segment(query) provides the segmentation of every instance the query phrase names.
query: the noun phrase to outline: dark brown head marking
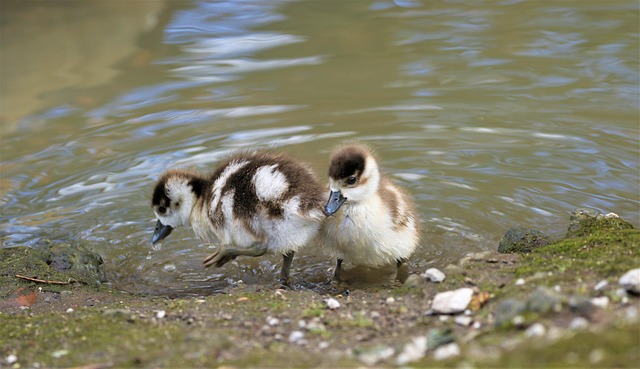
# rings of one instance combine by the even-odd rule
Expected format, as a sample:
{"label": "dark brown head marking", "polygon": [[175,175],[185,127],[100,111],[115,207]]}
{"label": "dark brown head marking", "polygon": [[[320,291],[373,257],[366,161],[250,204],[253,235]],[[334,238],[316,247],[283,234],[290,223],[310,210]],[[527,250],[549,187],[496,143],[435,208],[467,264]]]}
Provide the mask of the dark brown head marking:
{"label": "dark brown head marking", "polygon": [[329,177],[335,179],[342,179],[354,175],[359,176],[364,171],[366,158],[369,155],[367,151],[364,147],[357,145],[350,145],[342,148],[335,152],[332,157],[329,168]]}
{"label": "dark brown head marking", "polygon": [[178,170],[170,170],[163,174],[158,181],[153,191],[151,203],[153,207],[159,206],[159,210],[163,208],[170,207],[170,199],[167,193],[167,185],[168,181],[178,178],[186,180],[188,184],[196,195],[198,197],[202,196],[206,186],[206,180],[194,173]]}

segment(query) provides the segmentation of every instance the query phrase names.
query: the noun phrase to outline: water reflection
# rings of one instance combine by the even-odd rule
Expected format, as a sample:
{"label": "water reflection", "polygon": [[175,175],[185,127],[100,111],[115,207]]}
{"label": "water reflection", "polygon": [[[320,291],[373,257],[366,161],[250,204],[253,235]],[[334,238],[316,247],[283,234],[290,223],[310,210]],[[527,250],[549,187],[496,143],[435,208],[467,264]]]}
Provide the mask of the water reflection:
{"label": "water reflection", "polygon": [[[344,139],[365,139],[378,149],[384,170],[414,195],[425,229],[421,248],[408,268],[443,265],[471,251],[495,248],[506,227],[517,225],[537,227],[559,236],[565,230],[569,211],[578,206],[613,211],[640,226],[639,95],[638,3],[632,1],[584,2],[546,2],[512,1],[475,3],[419,1],[271,2],[249,3],[240,1],[146,2],[141,3],[45,1],[28,3],[4,0],[1,13],[2,53],[0,176],[0,238],[3,245],[31,244],[42,236],[81,243],[104,256],[108,277],[118,288],[146,293],[212,292],[241,280],[249,284],[275,280],[280,260],[276,255],[254,260],[237,260],[221,269],[202,269],[201,260],[212,251],[188,230],[177,231],[173,239],[155,250],[148,242],[153,223],[148,197],[157,176],[168,167],[194,168],[206,172],[230,151],[250,147],[282,147],[312,164],[319,173],[325,173],[330,149]],[[330,275],[334,263],[310,248],[295,258],[292,274],[301,286],[323,283]]]}

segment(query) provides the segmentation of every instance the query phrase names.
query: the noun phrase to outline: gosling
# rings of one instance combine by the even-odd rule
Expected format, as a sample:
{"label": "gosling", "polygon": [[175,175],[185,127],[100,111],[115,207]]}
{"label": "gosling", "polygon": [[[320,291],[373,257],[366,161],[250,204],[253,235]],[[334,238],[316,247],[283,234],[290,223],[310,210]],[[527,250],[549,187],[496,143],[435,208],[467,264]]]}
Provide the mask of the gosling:
{"label": "gosling", "polygon": [[362,144],[350,144],[337,149],[332,155],[328,172],[330,194],[324,210],[328,217],[323,228],[324,238],[329,251],[337,260],[334,278],[340,281],[340,272],[343,260],[347,260],[353,264],[370,267],[379,267],[395,263],[398,269],[412,255],[419,243],[418,221],[413,204],[408,195],[381,174],[377,161],[369,148]]}
{"label": "gosling", "polygon": [[181,170],[170,170],[164,173],[158,181],[153,192],[152,205],[157,221],[152,239],[153,244],[163,241],[175,227],[190,225],[200,239],[218,245],[217,250],[203,261],[205,267],[213,265],[220,267],[239,256],[262,256],[268,252],[283,254],[283,262],[279,281],[287,287],[290,283],[290,268],[295,252],[307,245],[316,237],[325,218],[322,207],[325,200],[323,188],[307,165],[283,153],[268,151],[247,151],[230,156],[218,166],[209,178],[193,172]]}

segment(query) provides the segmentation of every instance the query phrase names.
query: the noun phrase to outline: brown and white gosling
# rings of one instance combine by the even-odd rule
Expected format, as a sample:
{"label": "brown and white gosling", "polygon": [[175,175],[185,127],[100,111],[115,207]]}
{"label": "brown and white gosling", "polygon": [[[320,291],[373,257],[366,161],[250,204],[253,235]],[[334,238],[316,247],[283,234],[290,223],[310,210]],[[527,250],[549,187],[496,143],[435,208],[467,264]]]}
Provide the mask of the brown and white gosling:
{"label": "brown and white gosling", "polygon": [[152,240],[154,244],[166,238],[175,227],[190,225],[199,238],[217,245],[218,249],[203,261],[206,267],[213,265],[219,267],[239,256],[261,256],[268,252],[283,254],[280,282],[288,286],[290,268],[295,252],[312,241],[317,235],[325,217],[323,213],[323,188],[307,165],[282,153],[267,151],[253,151],[234,154],[220,164],[211,176],[206,177],[196,173],[180,170],[170,170],[164,173],[158,181],[153,192],[152,205],[157,221]]}
{"label": "brown and white gosling", "polygon": [[369,148],[362,144],[351,144],[338,148],[332,155],[328,172],[330,193],[329,199],[324,209],[328,217],[323,228],[324,240],[329,250],[337,259],[337,263],[334,277],[339,280],[342,261],[347,260],[353,264],[371,267],[381,267],[395,262],[398,268],[412,255],[419,243],[418,220],[411,200],[404,191],[382,176],[376,159]]}

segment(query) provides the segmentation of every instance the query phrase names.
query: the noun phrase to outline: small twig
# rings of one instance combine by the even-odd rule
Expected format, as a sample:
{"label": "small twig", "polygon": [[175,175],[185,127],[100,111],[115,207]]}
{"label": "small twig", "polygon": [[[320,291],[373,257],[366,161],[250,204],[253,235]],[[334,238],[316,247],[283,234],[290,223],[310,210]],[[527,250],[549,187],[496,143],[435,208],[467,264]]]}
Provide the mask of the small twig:
{"label": "small twig", "polygon": [[29,277],[16,274],[15,277],[17,278],[24,279],[30,281],[39,283],[52,284],[63,285],[67,285],[75,281],[76,280],[70,279],[66,282],[62,281],[57,281],[45,280]]}

